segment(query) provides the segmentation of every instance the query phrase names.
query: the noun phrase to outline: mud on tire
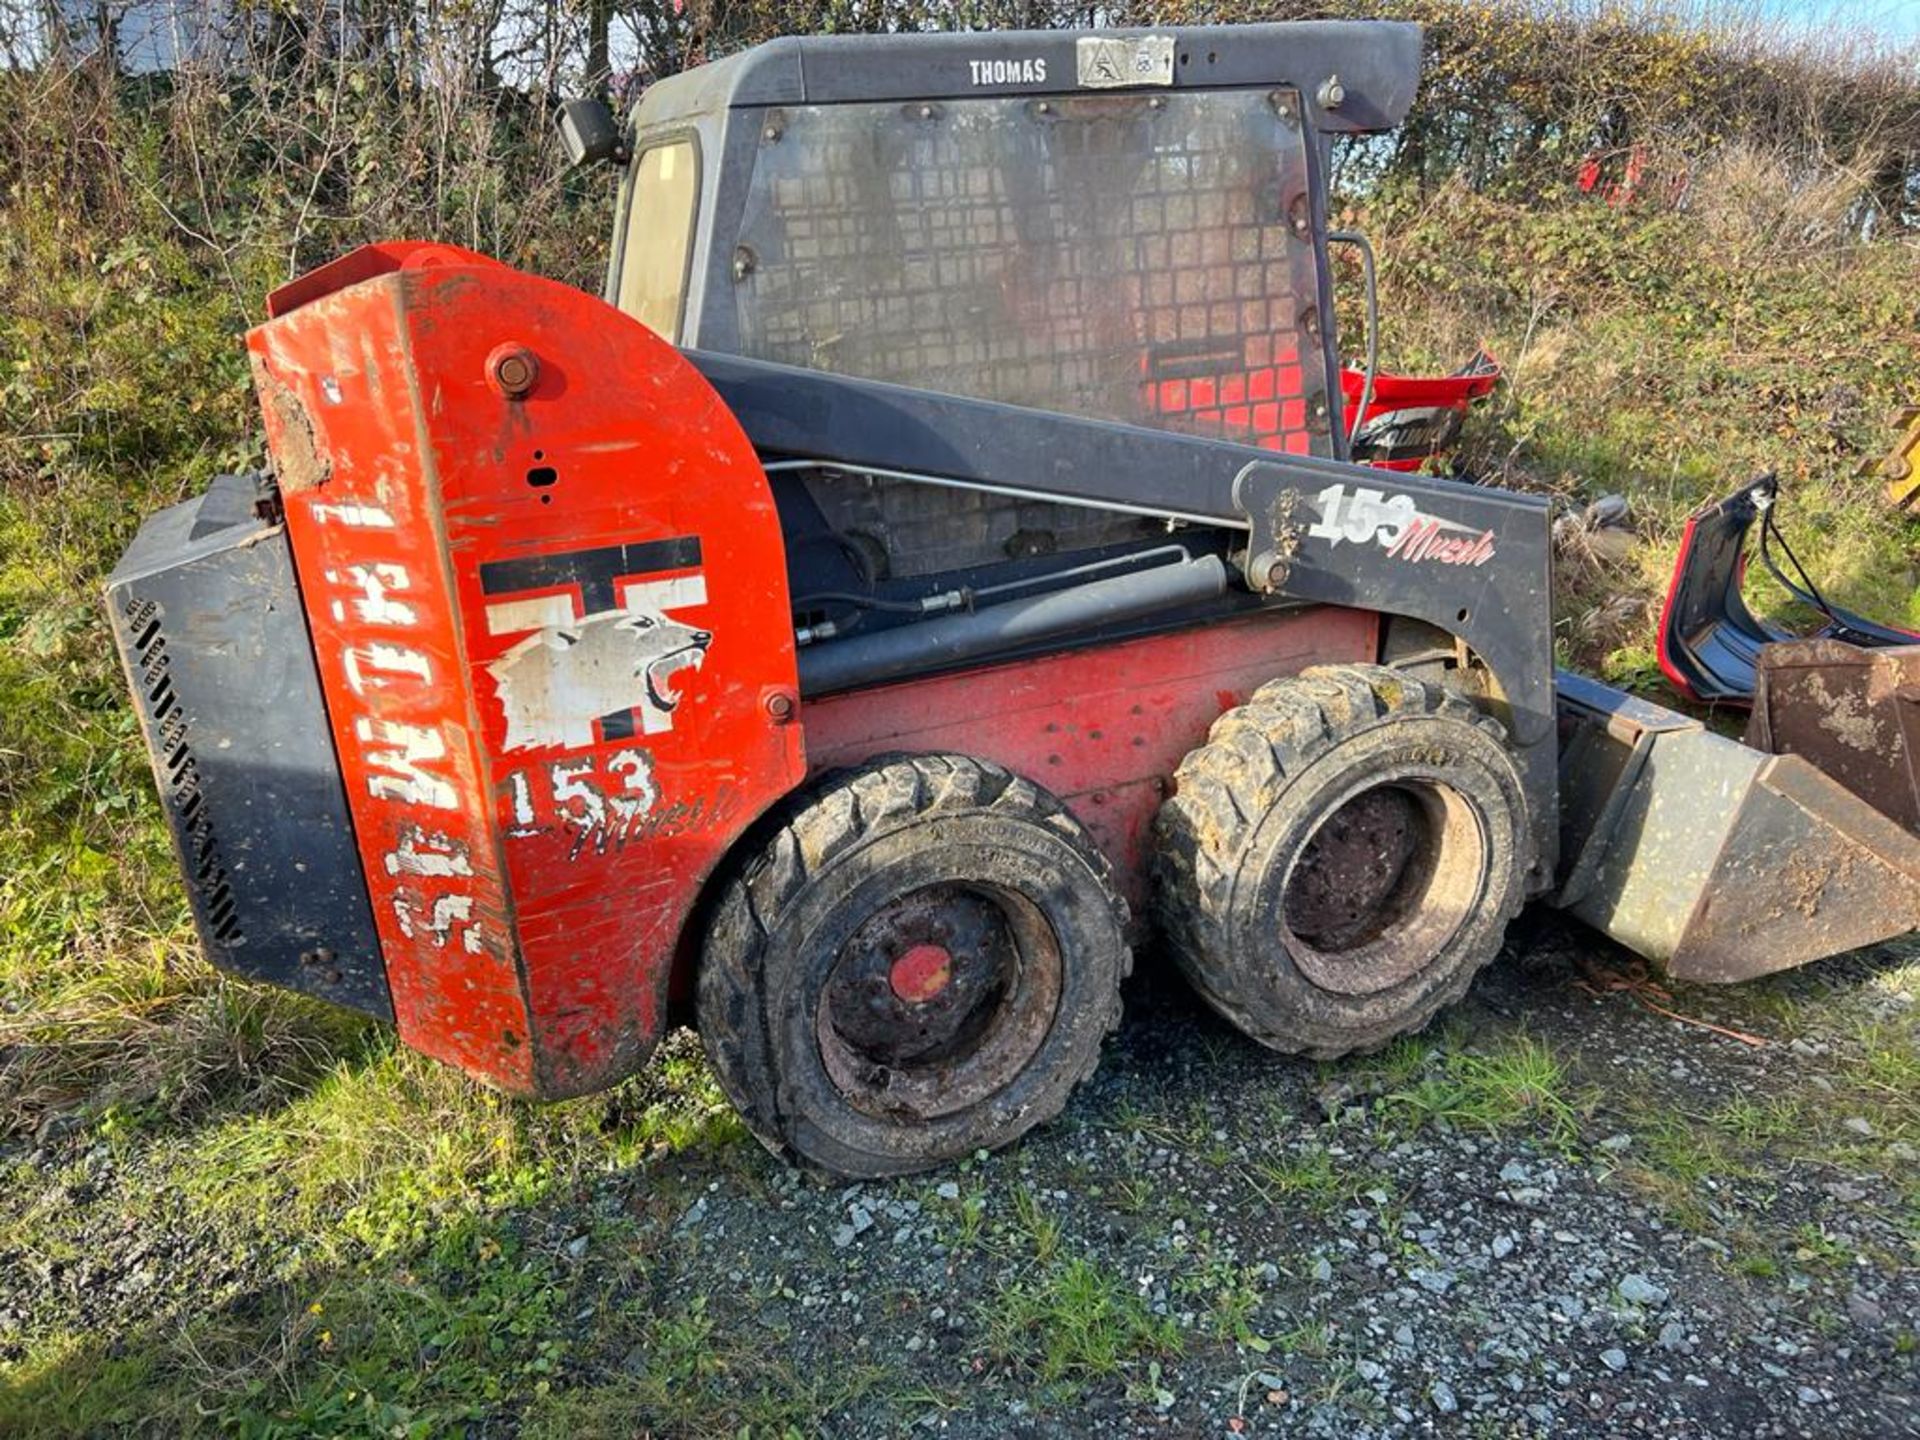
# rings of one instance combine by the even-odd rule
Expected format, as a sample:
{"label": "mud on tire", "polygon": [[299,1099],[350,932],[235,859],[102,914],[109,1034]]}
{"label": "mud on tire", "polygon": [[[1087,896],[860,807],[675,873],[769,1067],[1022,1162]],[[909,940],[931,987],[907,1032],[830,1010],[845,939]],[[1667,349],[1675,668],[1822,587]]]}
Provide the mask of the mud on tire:
{"label": "mud on tire", "polygon": [[1246,1034],[1273,1049],[1325,1059],[1371,1049],[1426,1024],[1439,1009],[1463,996],[1474,974],[1497,954],[1507,923],[1523,902],[1528,835],[1522,786],[1500,725],[1441,687],[1380,666],[1341,664],[1270,683],[1214,723],[1207,743],[1186,756],[1157,819],[1154,888],[1156,917],[1180,965],[1204,998]]}
{"label": "mud on tire", "polygon": [[706,934],[698,985],[699,1025],[718,1079],[754,1134],[777,1155],[837,1177],[874,1177],[915,1171],[1010,1142],[1060,1111],[1074,1086],[1091,1074],[1120,1011],[1119,986],[1130,967],[1126,906],[1113,887],[1107,863],[1077,820],[1043,789],[996,766],[962,755],[899,757],[842,776],[810,792],[724,887]]}

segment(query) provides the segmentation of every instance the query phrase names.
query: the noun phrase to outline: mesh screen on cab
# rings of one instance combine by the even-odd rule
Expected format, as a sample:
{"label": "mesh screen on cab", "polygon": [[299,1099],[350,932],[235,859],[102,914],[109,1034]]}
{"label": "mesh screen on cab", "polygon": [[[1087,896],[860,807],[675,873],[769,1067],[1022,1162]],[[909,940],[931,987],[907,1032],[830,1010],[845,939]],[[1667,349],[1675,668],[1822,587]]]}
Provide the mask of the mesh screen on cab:
{"label": "mesh screen on cab", "polygon": [[1260,90],[792,107],[767,112],[734,266],[742,351],[749,356],[1010,403],[1228,438],[1280,450],[1329,454],[1319,345],[1303,330],[1315,298],[1313,249],[1301,234],[1307,183],[1305,145],[1293,92]]}

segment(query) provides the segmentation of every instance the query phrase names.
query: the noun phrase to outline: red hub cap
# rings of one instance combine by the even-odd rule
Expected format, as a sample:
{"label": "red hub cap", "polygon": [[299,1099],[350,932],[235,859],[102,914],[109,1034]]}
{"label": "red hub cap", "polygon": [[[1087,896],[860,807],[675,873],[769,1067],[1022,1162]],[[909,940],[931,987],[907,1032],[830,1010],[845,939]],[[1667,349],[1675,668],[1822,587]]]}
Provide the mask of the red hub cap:
{"label": "red hub cap", "polygon": [[866,917],[840,945],[821,994],[815,1025],[822,1065],[838,1090],[854,1108],[893,1124],[957,1114],[1008,1086],[1040,1049],[1060,1001],[1065,969],[1060,947],[1045,916],[1020,893],[994,885],[948,880],[897,893]]}
{"label": "red hub cap", "polygon": [[946,948],[937,944],[923,943],[912,946],[893,961],[889,973],[889,983],[894,994],[908,1003],[923,1003],[932,999],[946,989],[952,977],[952,956]]}

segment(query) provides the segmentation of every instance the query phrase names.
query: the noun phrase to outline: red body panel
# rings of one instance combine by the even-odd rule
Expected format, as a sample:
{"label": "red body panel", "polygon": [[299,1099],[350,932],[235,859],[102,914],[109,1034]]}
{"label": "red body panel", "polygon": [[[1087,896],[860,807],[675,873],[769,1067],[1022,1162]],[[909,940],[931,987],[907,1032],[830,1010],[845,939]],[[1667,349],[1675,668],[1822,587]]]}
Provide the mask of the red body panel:
{"label": "red body panel", "polygon": [[347,258],[330,292],[310,276],[249,339],[322,682],[377,919],[400,1033],[408,1043],[518,1093],[556,1096],[593,1090],[636,1068],[659,1038],[675,946],[704,881],[745,825],[804,775],[783,547],[770,491],[749,443],[711,388],[671,347],[597,299],[448,247],[391,247]]}
{"label": "red body panel", "polygon": [[[1690,515],[1684,524],[1681,538],[1677,547],[1659,622],[1655,628],[1657,662],[1663,674],[1679,695],[1698,703],[1699,698],[1672,660],[1668,645],[1667,617],[1675,602],[1675,593],[1686,570],[1696,527],[1696,517]],[[1744,555],[1740,563],[1744,575]]]}
{"label": "red body panel", "polygon": [[1318,607],[1252,615],[1199,628],[810,701],[802,711],[815,770],[847,766],[890,751],[955,751],[995,761],[1057,793],[1093,833],[1137,915],[1144,898],[1150,826],[1179,760],[1203,741],[1220,712],[1243,701],[1262,683],[1314,664],[1375,660],[1378,618],[1373,612]]}
{"label": "red body panel", "polygon": [[[1376,372],[1373,378],[1373,390],[1366,411],[1357,418],[1361,424],[1395,410],[1411,408],[1449,408],[1464,412],[1476,401],[1490,395],[1502,377],[1498,367],[1480,372],[1442,376],[1407,376],[1386,372]],[[1349,407],[1357,406],[1366,387],[1365,372],[1345,367],[1340,376],[1343,395]]]}

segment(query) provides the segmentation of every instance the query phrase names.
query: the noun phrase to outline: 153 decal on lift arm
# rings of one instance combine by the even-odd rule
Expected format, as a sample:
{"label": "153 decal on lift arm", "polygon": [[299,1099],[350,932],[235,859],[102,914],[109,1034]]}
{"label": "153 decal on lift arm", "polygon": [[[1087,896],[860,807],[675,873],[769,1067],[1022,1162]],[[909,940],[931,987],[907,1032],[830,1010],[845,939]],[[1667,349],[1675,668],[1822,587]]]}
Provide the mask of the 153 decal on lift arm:
{"label": "153 decal on lift arm", "polygon": [[1479,567],[1494,558],[1496,546],[1493,530],[1479,530],[1423,513],[1411,494],[1388,495],[1381,490],[1335,483],[1324,488],[1311,498],[1318,517],[1305,534],[1334,544],[1375,542],[1393,557],[1407,562]]}

